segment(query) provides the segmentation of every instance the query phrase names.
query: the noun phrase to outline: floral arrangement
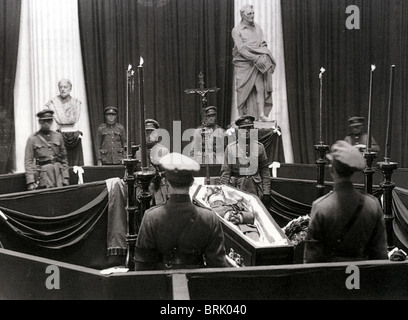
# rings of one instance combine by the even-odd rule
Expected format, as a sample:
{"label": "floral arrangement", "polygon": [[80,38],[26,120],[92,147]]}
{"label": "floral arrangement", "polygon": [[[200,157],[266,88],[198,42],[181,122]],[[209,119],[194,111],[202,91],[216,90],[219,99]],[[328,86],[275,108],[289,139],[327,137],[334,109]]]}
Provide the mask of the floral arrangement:
{"label": "floral arrangement", "polygon": [[294,246],[296,246],[305,240],[310,219],[310,215],[304,215],[290,221],[286,226],[282,228],[285,234]]}

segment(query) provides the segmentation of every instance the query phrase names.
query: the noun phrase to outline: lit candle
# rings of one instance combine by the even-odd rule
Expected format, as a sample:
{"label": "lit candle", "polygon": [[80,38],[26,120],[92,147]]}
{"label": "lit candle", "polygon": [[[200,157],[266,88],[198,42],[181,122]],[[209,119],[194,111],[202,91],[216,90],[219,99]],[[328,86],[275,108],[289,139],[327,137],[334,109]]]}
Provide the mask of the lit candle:
{"label": "lit candle", "polygon": [[373,73],[376,68],[376,66],[375,65],[371,65],[370,80],[369,97],[369,101],[368,120],[367,141],[367,152],[371,152],[372,143],[371,132],[371,122],[372,106],[371,108],[372,102],[372,97],[373,77]]}
{"label": "lit candle", "polygon": [[388,162],[390,158],[391,142],[391,137],[392,131],[391,133],[392,128],[391,124],[392,114],[393,99],[394,87],[393,85],[394,81],[394,75],[395,65],[392,65],[390,69],[390,79],[389,100],[388,107],[387,122],[386,143],[385,152],[385,156],[384,158],[386,162]]}
{"label": "lit candle", "polygon": [[146,147],[145,126],[145,112],[144,107],[145,109],[144,100],[144,93],[143,84],[144,80],[143,71],[143,65],[144,61],[142,57],[141,56],[140,61],[138,68],[139,88],[139,110],[141,125],[140,135],[141,137],[141,162],[142,170],[147,167],[147,156]]}

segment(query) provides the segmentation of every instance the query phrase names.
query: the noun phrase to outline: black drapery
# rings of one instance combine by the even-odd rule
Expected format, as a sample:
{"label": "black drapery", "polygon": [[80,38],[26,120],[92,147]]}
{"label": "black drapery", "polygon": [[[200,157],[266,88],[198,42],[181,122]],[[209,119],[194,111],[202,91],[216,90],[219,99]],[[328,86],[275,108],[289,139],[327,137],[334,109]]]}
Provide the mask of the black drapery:
{"label": "black drapery", "polygon": [[14,151],[15,147],[14,134],[15,136],[14,121],[14,88],[18,51],[20,23],[21,0],[2,0],[0,3],[0,63],[0,112],[0,174],[9,173],[15,170],[15,155]]}
{"label": "black drapery", "polygon": [[224,127],[229,124],[231,108],[232,72],[231,56],[232,40],[230,33],[234,22],[234,11],[233,0],[207,0],[147,1],[125,0],[79,0],[79,12],[81,41],[91,125],[94,141],[97,126],[103,122],[102,108],[112,104],[120,108],[119,122],[126,124],[126,71],[128,64],[132,64],[135,70],[135,94],[131,95],[130,118],[132,140],[139,143],[139,119],[137,67],[139,63],[139,57],[143,56],[145,113],[145,118],[154,118],[160,123],[161,127],[169,131],[173,140],[173,120],[180,120],[182,131],[199,126],[201,122],[201,101],[198,95],[185,95],[184,89],[198,87],[198,73],[203,72],[206,87],[220,87],[218,94],[208,94],[208,104],[218,106],[218,123]]}
{"label": "black drapery", "polygon": [[[281,0],[282,10],[286,73],[290,124],[295,163],[314,163],[316,159],[314,147],[319,141],[319,71],[322,66],[326,69],[323,78],[323,116],[322,137],[325,144],[333,144],[336,140],[343,139],[348,133],[348,117],[359,115],[368,118],[370,65],[375,63],[376,69],[373,74],[372,119],[371,132],[382,149],[377,158],[381,160],[384,156],[389,90],[389,69],[392,64],[396,65],[394,106],[393,110],[392,129],[391,158],[404,168],[408,165],[407,124],[408,112],[406,107],[408,100],[407,86],[408,50],[408,2],[400,0],[329,0],[325,1],[303,0]],[[358,6],[360,14],[360,29],[349,30],[346,26],[346,19],[351,15],[346,13],[346,8],[350,5]]]}
{"label": "black drapery", "polygon": [[[137,1],[127,0],[78,0],[78,9],[81,44],[84,68],[90,123],[93,141],[96,141],[97,128],[104,120],[103,109],[108,106],[114,106],[119,109],[118,122],[127,126],[126,113],[127,71],[130,63],[135,69],[139,63],[139,40],[138,36]],[[135,112],[131,111],[129,118],[130,125],[136,123]],[[132,99],[129,103],[129,108],[134,108]]]}

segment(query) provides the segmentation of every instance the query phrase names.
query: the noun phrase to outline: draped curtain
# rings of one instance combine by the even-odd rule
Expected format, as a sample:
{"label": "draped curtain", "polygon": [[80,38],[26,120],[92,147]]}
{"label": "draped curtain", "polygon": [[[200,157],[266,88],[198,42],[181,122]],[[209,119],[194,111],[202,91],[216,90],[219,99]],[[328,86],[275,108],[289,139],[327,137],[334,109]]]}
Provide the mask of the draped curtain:
{"label": "draped curtain", "polygon": [[[98,125],[103,122],[103,108],[111,104],[119,106],[119,122],[125,125],[128,121],[131,140],[140,143],[138,79],[137,69],[140,55],[143,59],[144,82],[145,118],[155,118],[162,128],[168,130],[172,139],[173,121],[181,121],[181,131],[201,125],[201,98],[197,95],[185,95],[184,89],[199,87],[198,76],[201,71],[204,75],[205,87],[220,87],[219,93],[208,93],[208,105],[218,106],[218,123],[223,126],[229,123],[231,99],[230,95],[232,74],[230,53],[232,46],[229,33],[233,26],[233,0],[179,0],[175,1],[95,0],[79,0],[80,28],[89,103],[92,115],[91,124],[94,134]],[[135,90],[129,96],[129,103],[126,97],[126,70],[131,63],[135,70]],[[173,138],[180,144],[181,133]],[[126,115],[126,104],[130,113]]]}
{"label": "draped curtain", "polygon": [[[384,157],[390,80],[390,66],[397,65],[394,86],[394,97],[391,137],[391,159],[399,163],[399,167],[406,167],[408,163],[407,126],[408,111],[406,107],[408,98],[407,88],[408,46],[408,2],[399,0],[329,0],[325,1],[303,0],[281,0],[283,23],[289,114],[295,163],[314,163],[316,159],[314,145],[319,142],[321,130],[324,143],[330,145],[348,134],[348,118],[355,115],[364,116],[368,121],[370,72],[371,64],[377,65],[373,74],[372,113],[371,133],[382,149],[378,155],[379,161]],[[345,20],[351,15],[345,11],[350,4],[359,8],[360,29],[347,29]],[[322,127],[320,127],[319,73],[322,66],[327,70],[323,76]]]}
{"label": "draped curtain", "polygon": [[78,14],[77,0],[44,0],[40,1],[22,0],[20,26],[20,32],[16,81],[14,94],[15,104],[15,118],[18,122],[16,129],[16,143],[17,171],[24,171],[24,153],[26,142],[29,136],[40,128],[35,113],[45,108],[45,104],[51,99],[59,94],[58,87],[58,80],[66,78],[70,79],[73,86],[71,95],[82,101],[81,115],[77,124],[79,130],[83,132],[82,145],[85,165],[89,165],[92,161],[91,144],[87,103],[79,37]]}
{"label": "draped curtain", "polygon": [[[269,114],[268,119],[277,121],[277,125],[280,127],[282,134],[282,141],[284,153],[284,162],[289,163],[293,163],[293,154],[291,138],[291,132],[288,114],[286,82],[285,65],[285,59],[283,41],[282,19],[281,8],[281,0],[254,0],[249,3],[254,6],[255,22],[260,25],[263,30],[265,40],[275,59],[277,64],[273,77],[273,92],[272,96],[273,102],[273,106]],[[249,1],[245,0],[234,0],[234,14],[235,20],[234,25],[237,25],[241,21],[240,10]],[[236,104],[236,92],[234,86],[232,92],[232,97],[233,101],[231,109],[231,122],[238,118],[238,112]]]}
{"label": "draped curtain", "polygon": [[0,137],[0,174],[9,173],[15,170],[15,156],[14,149],[15,145],[14,136],[15,131],[14,124],[14,100],[13,95],[16,71],[20,24],[21,0],[2,0],[0,3],[0,41],[1,45],[0,50]]}

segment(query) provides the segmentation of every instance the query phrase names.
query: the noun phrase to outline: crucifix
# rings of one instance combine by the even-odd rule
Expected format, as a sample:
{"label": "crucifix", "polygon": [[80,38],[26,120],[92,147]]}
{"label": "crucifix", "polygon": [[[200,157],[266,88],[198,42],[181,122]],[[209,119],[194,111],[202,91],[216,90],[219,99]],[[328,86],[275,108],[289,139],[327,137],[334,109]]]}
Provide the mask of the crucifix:
{"label": "crucifix", "polygon": [[[196,94],[200,95],[202,104],[202,109],[201,111],[202,115],[201,132],[202,142],[206,141],[210,132],[209,130],[206,130],[206,123],[205,110],[207,106],[207,93],[216,93],[221,89],[216,87],[209,88],[205,88],[204,84],[204,76],[201,71],[198,76],[199,80],[199,88],[191,89],[186,89],[184,92],[187,94]],[[210,186],[210,182],[209,165],[208,160],[206,156],[206,146],[204,142],[202,145],[202,159],[206,166],[206,184]]]}
{"label": "crucifix", "polygon": [[187,94],[197,94],[201,96],[202,108],[202,122],[204,125],[205,119],[204,113],[206,106],[207,108],[207,93],[216,93],[221,89],[216,87],[209,88],[205,88],[204,85],[205,84],[204,80],[204,76],[202,72],[200,72],[198,76],[199,80],[199,88],[191,89],[186,89],[184,92]]}

